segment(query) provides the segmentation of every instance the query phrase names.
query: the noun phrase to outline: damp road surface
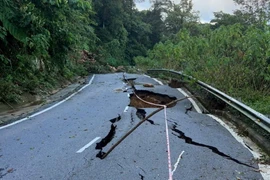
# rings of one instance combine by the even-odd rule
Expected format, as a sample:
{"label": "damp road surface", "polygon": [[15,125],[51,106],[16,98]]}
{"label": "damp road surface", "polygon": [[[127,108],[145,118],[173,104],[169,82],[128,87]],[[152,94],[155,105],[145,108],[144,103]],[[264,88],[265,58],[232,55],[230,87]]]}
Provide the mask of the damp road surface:
{"label": "damp road surface", "polygon": [[177,90],[166,85],[162,85],[150,78],[142,75],[117,73],[115,74],[95,75],[91,82],[75,95],[51,109],[35,116],[31,116],[26,120],[14,125],[0,129],[0,179],[7,180],[35,180],[39,179],[52,180],[152,180],[166,180],[170,179],[179,180],[225,180],[241,179],[258,180],[263,179],[260,173],[252,155],[247,148],[242,145],[222,126],[208,115],[197,113],[188,99],[174,103],[166,109],[155,114],[142,124],[108,154],[107,158],[101,159],[115,143],[140,122],[162,105],[186,97]]}

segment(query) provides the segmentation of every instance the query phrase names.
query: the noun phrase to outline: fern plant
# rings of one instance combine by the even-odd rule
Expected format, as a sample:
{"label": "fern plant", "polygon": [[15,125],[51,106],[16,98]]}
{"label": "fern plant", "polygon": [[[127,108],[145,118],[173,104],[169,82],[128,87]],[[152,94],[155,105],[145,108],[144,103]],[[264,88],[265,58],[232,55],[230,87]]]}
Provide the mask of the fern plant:
{"label": "fern plant", "polygon": [[7,32],[5,28],[0,26],[0,40],[4,41],[7,34]]}
{"label": "fern plant", "polygon": [[[1,21],[3,26],[7,32],[11,34],[13,37],[21,42],[25,42],[25,40],[27,36],[23,29],[19,27],[19,26],[12,22],[12,18],[15,16],[14,13],[15,11],[16,13],[16,5],[10,0],[2,0],[4,1],[0,1],[0,21]],[[3,30],[0,30],[0,35],[2,31],[3,33]]]}

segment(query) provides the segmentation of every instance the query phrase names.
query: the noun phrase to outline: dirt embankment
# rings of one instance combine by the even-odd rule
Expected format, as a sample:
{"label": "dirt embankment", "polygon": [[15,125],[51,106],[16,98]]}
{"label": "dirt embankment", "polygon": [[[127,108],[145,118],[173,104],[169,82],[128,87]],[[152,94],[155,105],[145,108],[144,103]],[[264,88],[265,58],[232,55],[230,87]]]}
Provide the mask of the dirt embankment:
{"label": "dirt embankment", "polygon": [[15,104],[15,103],[11,104],[6,102],[0,102],[0,126],[2,126],[10,123],[22,118],[26,117],[43,108],[49,104],[62,99],[66,97],[74,92],[79,88],[84,85],[86,81],[89,78],[85,77],[77,77],[70,81],[62,82],[59,86],[49,92],[46,92],[41,94],[33,95],[29,93],[23,93],[21,98],[22,98],[21,102]]}

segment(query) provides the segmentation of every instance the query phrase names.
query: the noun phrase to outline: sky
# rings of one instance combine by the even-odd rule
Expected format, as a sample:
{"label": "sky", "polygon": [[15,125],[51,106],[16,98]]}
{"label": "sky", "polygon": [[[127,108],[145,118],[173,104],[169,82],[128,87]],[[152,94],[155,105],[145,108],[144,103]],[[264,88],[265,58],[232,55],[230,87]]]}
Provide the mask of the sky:
{"label": "sky", "polygon": [[[217,12],[222,11],[225,13],[232,13],[237,7],[233,0],[193,0],[194,10],[195,11],[199,11],[200,13],[200,18],[201,22],[210,22],[214,17],[213,12]],[[151,5],[150,4],[148,0],[144,0],[146,1],[142,3],[136,3],[138,9],[140,10],[149,9]],[[176,3],[178,3],[181,1],[179,0],[172,0]]]}

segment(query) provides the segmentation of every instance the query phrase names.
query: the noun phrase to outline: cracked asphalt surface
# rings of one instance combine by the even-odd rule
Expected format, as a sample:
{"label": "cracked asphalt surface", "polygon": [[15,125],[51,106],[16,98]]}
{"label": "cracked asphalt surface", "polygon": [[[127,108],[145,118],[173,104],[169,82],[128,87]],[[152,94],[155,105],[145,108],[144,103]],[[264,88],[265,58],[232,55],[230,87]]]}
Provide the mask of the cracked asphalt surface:
{"label": "cracked asphalt surface", "polygon": [[[103,160],[96,157],[100,150],[94,148],[111,130],[112,120],[120,115],[121,119],[114,122],[116,126],[114,137],[101,151],[105,152],[114,144],[129,130],[141,120],[136,115],[136,108],[128,106],[130,102],[128,95],[132,93],[131,89],[123,92],[128,86],[123,83],[123,73],[114,73],[116,74],[96,75],[91,84],[63,103],[48,111],[15,125],[0,130],[0,179],[14,180],[23,179],[31,180],[42,179],[67,179],[82,180],[86,179],[101,180],[128,179],[132,180],[149,179],[168,179],[168,166],[164,114],[163,110],[150,118],[154,124],[147,121],[139,127],[118,146]],[[260,173],[256,171],[257,165],[248,149],[240,144],[226,129],[208,115],[200,114],[193,110],[186,113],[186,107],[190,106],[189,99],[177,103],[174,107],[167,109],[167,118],[168,122],[172,165],[176,162],[180,153],[184,151],[182,158],[173,176],[174,179],[188,180],[205,179],[209,180],[240,179],[258,180],[263,179]],[[152,79],[143,75],[127,74],[127,77],[136,78],[135,83],[136,90],[146,90],[179,98],[185,97],[176,89],[171,88],[166,85],[160,85]],[[147,115],[157,109],[154,108],[144,108]],[[143,87],[143,83],[153,83],[154,87]],[[88,144],[82,152],[77,151]],[[89,144],[93,139],[99,140]]]}

